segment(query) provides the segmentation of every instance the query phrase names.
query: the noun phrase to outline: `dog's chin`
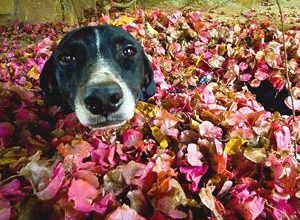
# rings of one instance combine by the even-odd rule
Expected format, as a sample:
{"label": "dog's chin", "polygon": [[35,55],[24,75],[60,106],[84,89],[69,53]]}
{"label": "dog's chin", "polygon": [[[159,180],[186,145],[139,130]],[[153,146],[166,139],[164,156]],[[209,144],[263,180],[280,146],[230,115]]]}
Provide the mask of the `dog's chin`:
{"label": "dog's chin", "polygon": [[96,130],[109,130],[117,128],[123,125],[128,121],[126,120],[122,120],[124,121],[119,120],[121,121],[107,121],[100,123],[89,123],[85,125],[83,125],[91,129]]}
{"label": "dog's chin", "polygon": [[79,120],[80,124],[81,124],[86,127],[92,129],[106,130],[115,128],[119,127],[123,125],[128,121],[134,116],[134,114],[131,116],[127,115],[128,117],[117,116],[111,117],[113,116],[107,117],[99,117],[101,116],[95,117],[89,117],[88,114],[83,115],[86,117],[81,117],[83,116],[82,114],[78,115],[76,111],[75,113],[76,115]]}

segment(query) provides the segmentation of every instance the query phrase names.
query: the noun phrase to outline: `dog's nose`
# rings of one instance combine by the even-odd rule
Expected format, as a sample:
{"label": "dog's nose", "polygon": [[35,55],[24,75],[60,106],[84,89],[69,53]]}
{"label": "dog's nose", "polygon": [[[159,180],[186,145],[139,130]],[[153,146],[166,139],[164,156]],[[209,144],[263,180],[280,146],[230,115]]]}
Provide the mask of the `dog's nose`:
{"label": "dog's nose", "polygon": [[84,101],[86,108],[92,113],[98,115],[108,115],[109,113],[117,111],[121,105],[122,104],[123,96],[122,88],[117,84],[113,82],[108,82],[106,83],[98,84],[92,87],[86,89]]}

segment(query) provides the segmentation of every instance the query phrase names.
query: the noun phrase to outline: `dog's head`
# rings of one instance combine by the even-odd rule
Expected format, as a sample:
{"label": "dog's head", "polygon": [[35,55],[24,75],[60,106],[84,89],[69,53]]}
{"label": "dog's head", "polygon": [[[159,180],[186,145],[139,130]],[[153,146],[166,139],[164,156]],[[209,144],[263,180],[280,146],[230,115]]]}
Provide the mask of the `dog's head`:
{"label": "dog's head", "polygon": [[155,87],[151,65],[139,43],[128,33],[117,27],[107,25],[103,26],[85,27],[74,30],[69,33],[62,39],[52,55],[45,64],[40,79],[41,88],[44,92],[46,104],[51,105],[58,105],[75,112],[81,124],[85,126],[95,128],[113,126],[123,123],[133,117],[136,103],[139,100],[146,100],[155,93]]}

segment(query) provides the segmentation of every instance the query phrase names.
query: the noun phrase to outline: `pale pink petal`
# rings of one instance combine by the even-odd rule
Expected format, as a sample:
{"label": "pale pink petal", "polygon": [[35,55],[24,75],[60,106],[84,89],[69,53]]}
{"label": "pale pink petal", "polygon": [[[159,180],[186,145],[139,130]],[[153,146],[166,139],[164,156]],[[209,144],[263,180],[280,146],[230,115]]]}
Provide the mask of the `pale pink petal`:
{"label": "pale pink petal", "polygon": [[122,205],[124,206],[119,207],[114,211],[108,215],[105,219],[106,220],[146,220],[145,218],[137,214],[137,212],[133,209],[126,205]]}
{"label": "pale pink petal", "polygon": [[262,215],[262,213],[264,209],[265,199],[264,199],[261,197],[255,197],[249,201],[245,202],[244,205],[244,214],[246,218],[247,219],[251,220],[255,220],[261,213]]}
{"label": "pale pink petal", "polygon": [[203,162],[201,160],[203,156],[201,152],[199,150],[197,145],[195,144],[189,144],[187,148],[187,161],[188,161],[190,165],[195,166],[202,166],[203,164]]}
{"label": "pale pink petal", "polygon": [[[293,102],[295,111],[299,112],[300,110],[300,99],[297,99],[293,98]],[[292,100],[291,96],[289,96],[285,99],[284,103],[292,110],[293,109]]]}
{"label": "pale pink petal", "polygon": [[205,121],[201,123],[199,127],[199,132],[202,137],[213,138],[220,138],[222,135],[222,130],[221,128],[216,126],[212,123],[209,121]]}
{"label": "pale pink petal", "polygon": [[275,131],[274,130],[274,134],[277,146],[278,149],[283,151],[285,150],[289,150],[291,146],[291,135],[290,130],[287,126],[283,126],[283,127]]}

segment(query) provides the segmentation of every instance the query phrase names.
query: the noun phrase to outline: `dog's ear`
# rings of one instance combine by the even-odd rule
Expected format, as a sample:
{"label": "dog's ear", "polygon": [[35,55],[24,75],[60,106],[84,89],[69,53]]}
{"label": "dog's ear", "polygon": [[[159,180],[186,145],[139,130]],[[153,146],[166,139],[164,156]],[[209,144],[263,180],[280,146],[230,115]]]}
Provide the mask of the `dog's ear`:
{"label": "dog's ear", "polygon": [[56,78],[56,72],[55,74],[56,67],[53,55],[45,62],[43,69],[40,76],[40,85],[44,93],[44,98],[46,105],[59,105],[61,101],[61,96],[58,90],[58,86]]}
{"label": "dog's ear", "polygon": [[155,94],[155,88],[156,90],[155,83],[153,77],[153,71],[151,62],[150,62],[145,53],[144,53],[143,57],[144,67],[144,82],[142,92],[143,90],[142,98],[141,96],[140,100],[143,101],[147,100]]}

